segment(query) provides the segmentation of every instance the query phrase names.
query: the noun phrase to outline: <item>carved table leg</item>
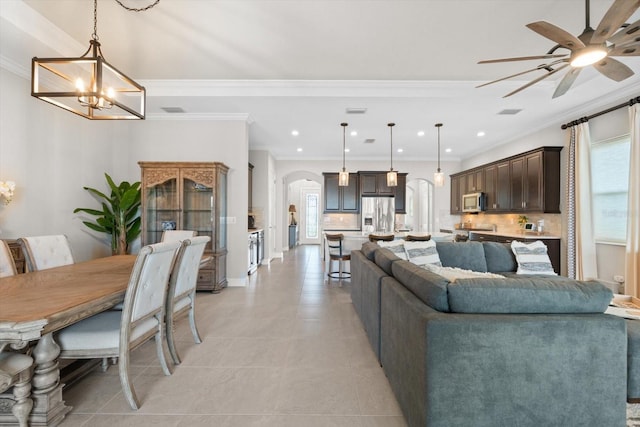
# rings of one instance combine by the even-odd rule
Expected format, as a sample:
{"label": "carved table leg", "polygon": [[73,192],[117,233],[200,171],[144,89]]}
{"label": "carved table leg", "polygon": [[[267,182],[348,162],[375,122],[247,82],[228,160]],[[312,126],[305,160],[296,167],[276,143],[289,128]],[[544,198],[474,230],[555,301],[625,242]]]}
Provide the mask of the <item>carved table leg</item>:
{"label": "carved table leg", "polygon": [[52,334],[50,333],[41,337],[34,349],[32,354],[35,361],[35,365],[34,374],[31,382],[33,387],[32,392],[32,397],[34,401],[34,406],[30,420],[31,426],[54,426],[60,423],[71,409],[65,405],[62,399],[62,384],[60,384],[60,372],[58,362],[58,357],[60,353],[60,348],[53,338]]}
{"label": "carved table leg", "polygon": [[14,384],[13,388],[13,392],[15,403],[12,408],[12,412],[13,414],[19,422],[19,427],[28,427],[28,419],[33,406],[33,401],[30,396],[31,385],[30,380],[30,372],[28,371],[22,374],[19,381]]}

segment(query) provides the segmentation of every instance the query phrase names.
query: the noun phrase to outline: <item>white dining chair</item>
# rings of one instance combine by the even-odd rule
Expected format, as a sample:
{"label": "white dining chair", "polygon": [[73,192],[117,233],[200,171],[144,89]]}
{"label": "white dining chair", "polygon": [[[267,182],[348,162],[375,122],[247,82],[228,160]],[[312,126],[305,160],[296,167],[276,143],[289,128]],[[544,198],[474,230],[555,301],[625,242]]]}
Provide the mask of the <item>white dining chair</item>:
{"label": "white dining chair", "polygon": [[175,241],[182,241],[196,236],[197,232],[192,230],[164,230],[162,234],[161,240],[162,242]]}
{"label": "white dining chair", "polygon": [[18,273],[17,272],[13,258],[13,257],[7,243],[3,240],[0,240],[0,278],[5,277],[12,276]]}
{"label": "white dining chair", "polygon": [[57,341],[61,349],[60,359],[118,358],[119,375],[124,395],[133,410],[141,406],[131,382],[129,370],[130,352],[150,339],[155,338],[157,355],[165,375],[171,375],[171,370],[166,361],[163,346],[164,339],[165,301],[171,269],[181,246],[180,242],[166,242],[145,246],[140,250],[132,271],[126,293],[122,311],[106,311],[80,321],[60,331],[57,336]]}
{"label": "white dining chair", "polygon": [[13,386],[13,399],[15,403],[11,407],[12,414],[17,418],[19,427],[27,427],[29,415],[33,406],[33,402],[30,396],[31,384],[31,371],[33,364],[33,358],[24,354],[5,351],[0,352],[0,394]]}
{"label": "white dining chair", "polygon": [[202,341],[197,329],[195,314],[195,307],[196,287],[201,259],[206,245],[211,240],[209,236],[201,236],[183,240],[182,248],[176,259],[170,280],[166,306],[166,337],[170,353],[175,364],[182,363],[175,344],[175,334],[174,327],[176,319],[188,313],[190,326],[194,341],[199,345]]}
{"label": "white dining chair", "polygon": [[22,248],[24,253],[28,271],[32,272],[61,266],[74,264],[74,259],[68,239],[65,235],[45,235],[41,236],[23,237],[17,240]]}

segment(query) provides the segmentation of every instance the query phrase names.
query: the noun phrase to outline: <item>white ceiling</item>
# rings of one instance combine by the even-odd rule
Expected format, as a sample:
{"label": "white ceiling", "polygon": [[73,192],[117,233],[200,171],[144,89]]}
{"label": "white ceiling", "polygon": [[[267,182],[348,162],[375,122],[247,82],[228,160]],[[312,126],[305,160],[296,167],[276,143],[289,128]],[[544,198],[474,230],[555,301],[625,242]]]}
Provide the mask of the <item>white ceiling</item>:
{"label": "white ceiling", "polygon": [[[618,84],[590,69],[583,71],[571,90],[555,100],[550,97],[562,72],[505,100],[504,95],[540,74],[526,74],[523,80],[507,81],[479,89],[474,86],[539,65],[539,61],[484,65],[476,64],[482,59],[544,54],[555,44],[525,27],[528,22],[546,20],[578,36],[584,28],[584,0],[162,0],[153,9],[138,13],[125,10],[113,0],[98,0],[98,34],[106,60],[147,87],[147,118],[166,117],[162,107],[182,107],[186,113],[175,115],[196,119],[249,119],[251,148],[267,148],[279,159],[340,158],[342,137],[341,121],[349,122],[348,131],[358,131],[357,137],[347,136],[348,158],[377,159],[389,157],[389,121],[395,122],[393,147],[405,149],[395,159],[434,159],[436,155],[436,122],[445,123],[441,131],[442,147],[453,151],[442,155],[443,160],[463,159],[550,125],[557,125],[640,94],[640,56],[620,60],[639,73]],[[89,0],[0,0],[0,61],[3,66],[28,77],[31,57],[80,56],[86,49],[93,30],[93,2]],[[591,25],[595,27],[613,0],[591,0]],[[120,0],[130,7],[144,7],[154,0]],[[346,115],[346,107],[367,107],[365,115]],[[522,109],[518,115],[498,115],[499,110]],[[377,139],[374,144],[363,144],[365,138]],[[487,133],[482,139],[475,136],[480,129]],[[427,133],[423,138],[416,135],[421,129]],[[290,135],[293,129],[300,131],[297,137]],[[629,21],[640,19],[639,11]]]}

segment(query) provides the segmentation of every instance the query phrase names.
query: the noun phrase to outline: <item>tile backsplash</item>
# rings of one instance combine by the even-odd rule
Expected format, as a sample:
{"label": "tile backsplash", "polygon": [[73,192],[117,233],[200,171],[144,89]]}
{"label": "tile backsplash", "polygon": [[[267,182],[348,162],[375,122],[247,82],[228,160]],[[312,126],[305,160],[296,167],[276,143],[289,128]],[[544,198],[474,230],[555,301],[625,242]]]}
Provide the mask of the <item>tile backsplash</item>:
{"label": "tile backsplash", "polygon": [[356,214],[342,214],[337,213],[333,214],[323,214],[323,229],[328,230],[359,230],[361,225],[360,222],[360,215]]}
{"label": "tile backsplash", "polygon": [[[521,228],[518,223],[518,219],[521,214],[514,213],[506,214],[491,214],[480,213],[476,214],[460,215],[460,222],[469,222],[479,224],[495,224],[497,232],[518,232]],[[536,224],[540,220],[544,220],[544,233],[549,235],[560,236],[562,232],[561,214],[546,214],[526,213],[527,222]]]}

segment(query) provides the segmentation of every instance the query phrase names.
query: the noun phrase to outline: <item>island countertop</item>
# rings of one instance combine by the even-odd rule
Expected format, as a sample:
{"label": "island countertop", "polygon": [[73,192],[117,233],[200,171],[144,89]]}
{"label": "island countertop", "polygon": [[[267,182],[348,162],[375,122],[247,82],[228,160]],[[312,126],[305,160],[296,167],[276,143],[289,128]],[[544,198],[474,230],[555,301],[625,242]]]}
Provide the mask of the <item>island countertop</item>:
{"label": "island countertop", "polygon": [[532,239],[536,240],[541,239],[561,239],[561,236],[551,234],[544,232],[540,234],[536,232],[514,231],[469,231],[469,233],[486,235],[491,236],[497,236],[520,239]]}

